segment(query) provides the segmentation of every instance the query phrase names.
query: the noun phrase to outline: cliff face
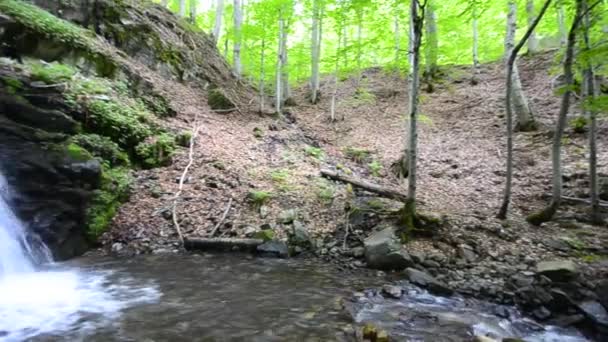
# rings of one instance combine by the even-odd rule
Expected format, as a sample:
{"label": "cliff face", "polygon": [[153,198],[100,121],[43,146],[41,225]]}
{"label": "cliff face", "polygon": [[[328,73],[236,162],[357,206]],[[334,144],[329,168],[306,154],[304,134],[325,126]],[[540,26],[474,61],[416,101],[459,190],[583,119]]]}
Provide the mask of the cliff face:
{"label": "cliff face", "polygon": [[169,165],[173,152],[189,133],[165,124],[179,109],[171,100],[171,92],[182,84],[195,88],[203,99],[211,92],[229,106],[239,107],[252,97],[252,91],[240,83],[220,56],[208,36],[196,30],[164,9],[146,1],[99,0],[41,1],[4,0],[0,5],[0,168],[14,190],[7,195],[19,217],[44,239],[60,259],[80,254],[104,232],[121,203],[128,197],[132,170]]}

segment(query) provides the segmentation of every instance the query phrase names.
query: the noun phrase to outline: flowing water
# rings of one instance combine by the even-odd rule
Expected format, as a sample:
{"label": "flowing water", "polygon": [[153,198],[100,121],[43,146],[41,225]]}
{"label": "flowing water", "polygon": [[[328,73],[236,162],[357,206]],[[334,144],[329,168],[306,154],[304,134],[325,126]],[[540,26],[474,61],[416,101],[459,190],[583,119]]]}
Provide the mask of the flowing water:
{"label": "flowing water", "polygon": [[[370,272],[344,273],[329,265],[300,260],[258,259],[242,255],[154,255],[120,259],[101,257],[87,257],[60,264],[51,263],[48,252],[40,242],[27,234],[4,201],[0,199],[0,341],[305,341],[353,341],[353,331],[368,321],[390,332],[394,341],[465,341],[478,334],[500,337],[519,337],[531,341],[586,341],[577,331],[545,327],[521,317],[513,308],[500,308],[509,314],[509,320],[493,314],[499,306],[467,299],[435,297],[418,288],[406,285],[407,294],[402,300],[388,300],[365,288],[379,286],[394,279],[379,277]],[[6,184],[0,183],[3,191],[7,191]]]}

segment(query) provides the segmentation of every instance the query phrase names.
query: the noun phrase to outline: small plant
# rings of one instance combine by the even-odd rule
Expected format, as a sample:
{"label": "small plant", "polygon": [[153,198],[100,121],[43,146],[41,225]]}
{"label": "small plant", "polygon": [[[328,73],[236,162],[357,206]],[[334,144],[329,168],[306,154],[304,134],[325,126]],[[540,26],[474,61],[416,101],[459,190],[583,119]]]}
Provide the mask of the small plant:
{"label": "small plant", "polygon": [[264,134],[262,129],[258,127],[255,127],[253,130],[254,137],[255,137],[259,139],[263,138]]}
{"label": "small plant", "polygon": [[316,159],[322,159],[324,156],[324,151],[320,148],[311,146],[307,146],[305,149],[305,151],[307,155]]}
{"label": "small plant", "polygon": [[368,91],[366,88],[360,87],[356,89],[356,91],[354,97],[356,99],[358,103],[363,104],[371,104],[375,103],[376,99],[376,96]]}
{"label": "small plant", "polygon": [[159,166],[166,166],[171,163],[173,154],[175,150],[175,138],[169,134],[164,133],[157,136],[152,137],[141,143],[136,146],[135,151],[137,156],[144,167],[152,168]]}
{"label": "small plant", "polygon": [[272,193],[266,191],[256,190],[250,190],[247,196],[248,201],[256,208],[260,207],[269,201],[272,197]]}
{"label": "small plant", "polygon": [[189,147],[192,137],[192,132],[188,130],[189,131],[183,131],[179,134],[176,137],[176,143],[178,146],[185,147]]}
{"label": "small plant", "polygon": [[287,170],[283,169],[279,169],[271,172],[271,179],[276,183],[282,184],[286,183],[290,176],[290,172]]}
{"label": "small plant", "polygon": [[348,158],[358,163],[362,163],[367,160],[370,154],[370,151],[365,149],[352,147],[347,147],[344,152],[347,158]]}
{"label": "small plant", "polygon": [[72,137],[71,141],[77,145],[82,147],[88,151],[94,156],[106,161],[108,161],[110,166],[115,166],[119,165],[128,166],[130,162],[127,153],[122,150],[119,146],[108,138],[94,134],[79,134]]}
{"label": "small plant", "polygon": [[583,116],[578,116],[570,121],[570,126],[575,133],[583,133],[587,130],[588,122],[587,118]]}
{"label": "small plant", "polygon": [[66,148],[66,151],[69,157],[74,160],[79,161],[85,161],[89,160],[93,158],[92,154],[84,148],[75,143],[69,143]]}
{"label": "small plant", "polygon": [[7,87],[7,92],[12,95],[16,94],[19,90],[23,89],[23,85],[21,81],[20,80],[6,77],[0,77],[0,81]]}
{"label": "small plant", "polygon": [[332,202],[334,198],[335,194],[335,188],[333,184],[324,179],[320,179],[317,183],[317,198],[322,202],[326,204],[328,204]]}
{"label": "small plant", "polygon": [[31,63],[31,76],[35,79],[43,82],[47,84],[51,84],[60,83],[68,81],[72,79],[77,71],[70,66],[54,62],[52,63]]}
{"label": "small plant", "polygon": [[383,167],[381,163],[375,160],[368,164],[368,166],[370,171],[373,176],[378,177],[380,176],[380,171],[381,171]]}

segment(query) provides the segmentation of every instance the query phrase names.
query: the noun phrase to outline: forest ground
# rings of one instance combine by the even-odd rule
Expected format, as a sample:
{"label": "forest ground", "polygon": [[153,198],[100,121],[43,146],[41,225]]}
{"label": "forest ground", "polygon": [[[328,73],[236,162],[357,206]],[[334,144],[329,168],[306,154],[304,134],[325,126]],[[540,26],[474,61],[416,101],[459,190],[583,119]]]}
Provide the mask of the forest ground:
{"label": "forest ground", "polygon": [[[390,164],[398,158],[403,148],[407,101],[406,80],[377,69],[364,71],[363,77],[354,76],[339,82],[337,121],[332,123],[328,118],[334,79],[327,77],[322,83],[322,101],[316,105],[308,104],[305,86],[294,92],[296,104],[282,117],[260,113],[245,106],[231,113],[217,113],[210,110],[203,95],[195,90],[175,85],[172,100],[179,114],[170,124],[177,131],[193,126],[194,121],[203,125],[194,150],[194,161],[187,178],[178,208],[178,214],[185,237],[206,237],[218,223],[232,197],[230,209],[215,236],[243,237],[268,223],[281,239],[288,229],[277,220],[284,210],[295,209],[315,240],[318,255],[331,260],[339,260],[350,268],[363,267],[363,263],[340,251],[347,221],[345,208],[353,195],[346,186],[321,179],[319,168],[349,169],[355,175],[383,185],[396,186],[401,182],[390,173]],[[538,132],[516,134],[514,189],[509,221],[502,222],[495,219],[502,193],[505,167],[504,88],[503,66],[499,62],[482,65],[478,85],[469,84],[470,69],[463,67],[446,68],[433,93],[422,92],[422,122],[419,137],[419,208],[446,217],[448,223],[436,237],[412,240],[407,250],[449,258],[457,256],[460,244],[471,246],[480,259],[478,267],[516,266],[538,260],[565,257],[573,258],[583,266],[584,272],[607,272],[608,228],[585,225],[570,218],[586,211],[585,207],[565,206],[558,215],[564,219],[536,227],[527,224],[523,217],[547,203],[542,194],[550,193],[550,163],[551,133],[560,100],[556,93],[557,79],[550,71],[555,64],[553,52],[520,60],[523,85],[542,127]],[[169,211],[183,170],[188,162],[188,148],[178,150],[171,167],[139,171],[131,200],[123,206],[103,240],[108,250],[124,253],[169,252],[178,250],[177,236]],[[573,196],[586,194],[586,135],[575,133],[568,127],[564,141],[564,166],[565,194]],[[600,120],[598,148],[599,172],[608,176],[608,123]],[[251,190],[271,192],[272,197],[260,210],[246,198]],[[358,247],[370,230],[354,228],[349,237],[348,247]],[[359,162],[348,156],[349,147],[371,151],[365,161]],[[375,160],[383,167],[375,176],[368,165]],[[459,286],[467,279],[449,278],[451,285]],[[382,200],[382,210],[399,204]],[[574,104],[571,113],[579,111]]]}

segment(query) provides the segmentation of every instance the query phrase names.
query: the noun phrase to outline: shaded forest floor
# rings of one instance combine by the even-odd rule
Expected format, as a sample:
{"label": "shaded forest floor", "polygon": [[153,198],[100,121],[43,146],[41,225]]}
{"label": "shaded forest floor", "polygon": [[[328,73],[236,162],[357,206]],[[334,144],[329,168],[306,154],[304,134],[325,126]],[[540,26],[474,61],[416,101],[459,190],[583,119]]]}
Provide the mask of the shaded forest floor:
{"label": "shaded forest floor", "polygon": [[[352,77],[340,82],[338,89],[338,122],[328,120],[333,80],[327,77],[322,84],[322,101],[315,105],[308,104],[305,87],[295,91],[296,106],[289,108],[285,116],[259,115],[253,108],[241,107],[239,112],[220,114],[210,110],[203,95],[191,89],[175,86],[173,102],[179,114],[170,124],[177,131],[200,123],[202,128],[194,150],[194,160],[177,210],[184,236],[207,237],[222,217],[231,197],[230,210],[215,236],[238,237],[250,235],[265,225],[274,229],[279,238],[284,238],[288,229],[279,218],[287,210],[293,209],[308,228],[315,242],[316,254],[330,260],[338,260],[348,268],[365,266],[341,248],[346,227],[352,228],[347,243],[350,248],[359,246],[371,227],[389,208],[398,208],[398,203],[363,196],[355,197],[348,187],[321,179],[319,168],[338,168],[380,184],[399,187],[400,181],[390,173],[390,166],[399,156],[403,148],[407,102],[406,81],[379,70],[367,70],[362,77]],[[550,137],[560,99],[555,93],[556,77],[551,74],[553,55],[549,53],[520,60],[523,86],[543,127],[537,132],[517,134],[515,140],[515,174],[512,206],[509,221],[494,220],[503,190],[505,149],[503,70],[501,63],[483,64],[478,85],[469,84],[470,69],[460,67],[447,68],[432,93],[422,92],[422,121],[419,139],[419,193],[422,209],[446,217],[448,223],[436,237],[413,240],[407,249],[445,260],[458,258],[459,245],[471,246],[480,261],[469,270],[505,267],[524,269],[535,261],[559,257],[573,257],[588,272],[608,274],[608,228],[588,226],[571,218],[585,213],[586,207],[564,206],[558,215],[564,218],[539,227],[530,226],[524,220],[525,215],[547,203],[542,195],[550,192]],[[123,253],[170,252],[178,249],[177,235],[170,217],[170,208],[181,174],[188,161],[188,150],[184,148],[177,152],[171,167],[138,172],[132,199],[123,206],[103,240],[108,248]],[[586,197],[586,134],[575,133],[569,126],[564,141],[565,195]],[[601,175],[608,176],[608,123],[601,120],[598,145]],[[252,190],[268,192],[271,196],[260,208],[247,199]],[[347,208],[360,206],[374,209],[365,213],[364,224],[347,215]],[[469,280],[445,274],[450,284],[459,287]],[[579,113],[575,104],[571,117]],[[502,279],[491,279],[500,287]]]}

